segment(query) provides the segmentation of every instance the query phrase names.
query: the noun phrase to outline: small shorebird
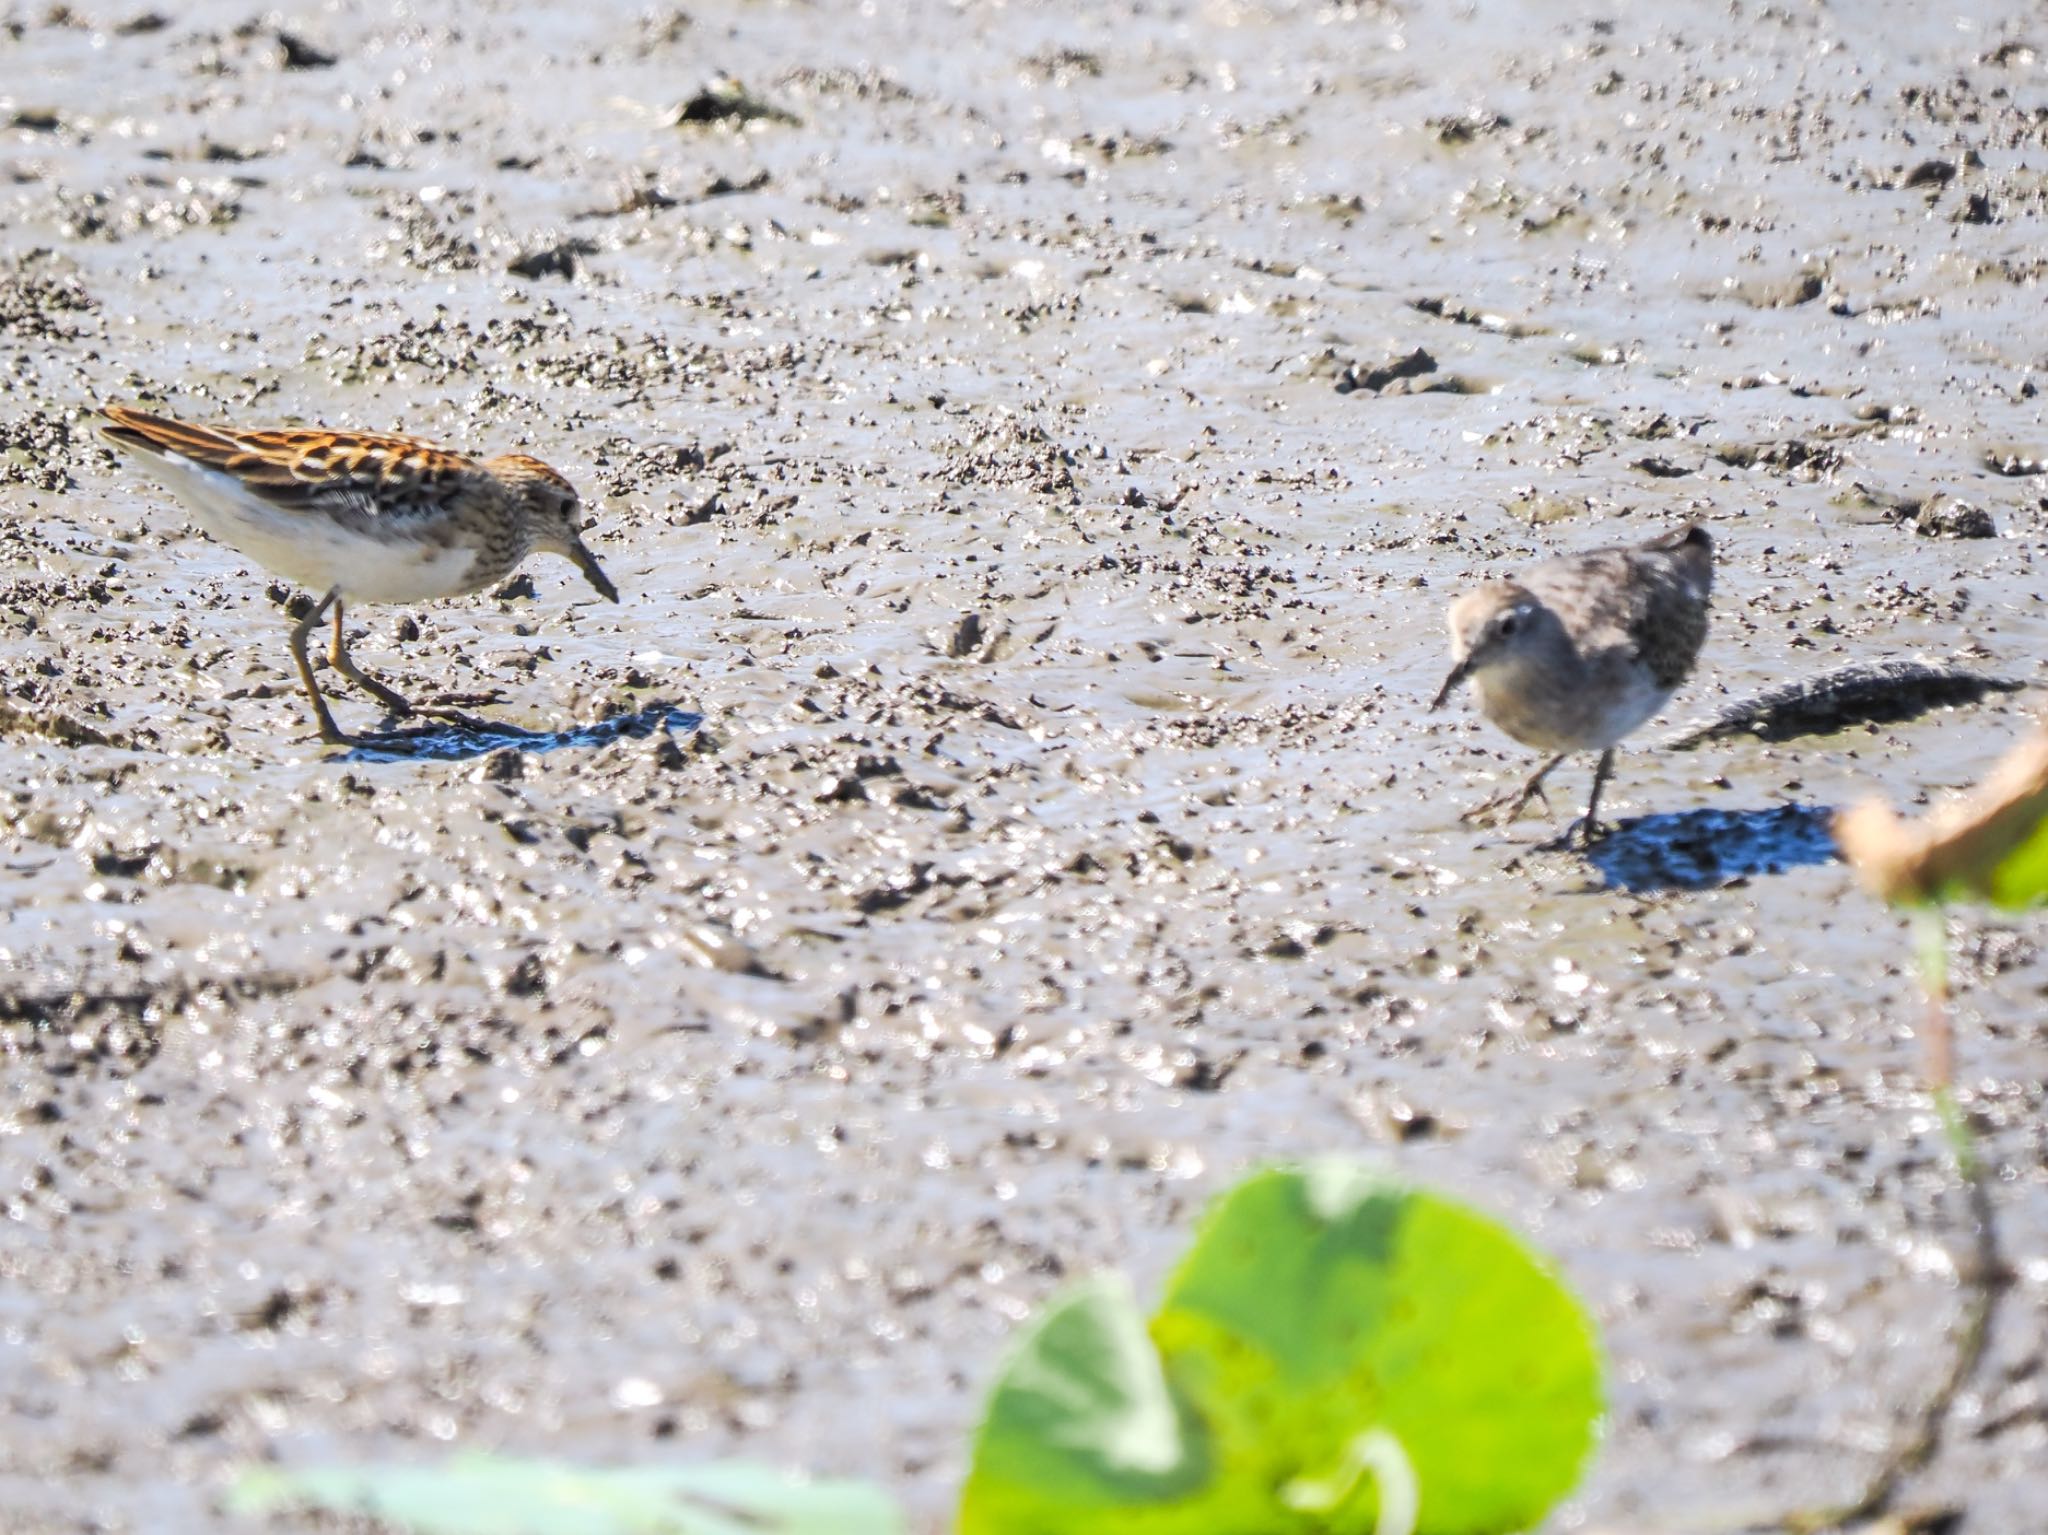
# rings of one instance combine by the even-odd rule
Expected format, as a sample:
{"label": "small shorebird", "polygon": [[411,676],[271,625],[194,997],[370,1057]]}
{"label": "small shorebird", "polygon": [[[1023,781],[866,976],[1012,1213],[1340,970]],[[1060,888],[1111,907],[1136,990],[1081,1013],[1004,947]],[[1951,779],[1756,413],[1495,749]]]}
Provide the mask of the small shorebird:
{"label": "small shorebird", "polygon": [[291,631],[290,647],[325,743],[359,744],[338,728],[314,677],[307,651],[308,638],[329,608],[334,616],[328,659],[337,671],[398,715],[449,712],[422,708],[359,669],[348,654],[342,622],[345,601],[410,603],[473,592],[500,582],[534,550],[567,557],[605,598],[617,602],[617,591],[581,538],[578,494],[561,474],[535,458],[517,454],[479,460],[407,437],[302,429],[249,431],[193,425],[114,403],[103,407],[105,438],[148,459],[162,482],[183,500],[206,533],[296,584],[323,595]]}
{"label": "small shorebird", "polygon": [[1538,563],[1517,578],[1491,580],[1454,601],[1448,612],[1454,667],[1430,706],[1436,710],[1461,682],[1472,681],[1483,713],[1512,738],[1553,754],[1519,790],[1496,796],[1465,814],[1468,821],[1505,807],[1504,821],[1513,821],[1540,790],[1544,779],[1571,751],[1600,751],[1587,810],[1557,841],[1566,846],[1581,832],[1588,842],[1597,833],[1596,809],[1619,741],[1656,712],[1693,669],[1707,631],[1712,574],[1712,540],[1702,528],[1690,526],[1642,545],[1604,548]]}

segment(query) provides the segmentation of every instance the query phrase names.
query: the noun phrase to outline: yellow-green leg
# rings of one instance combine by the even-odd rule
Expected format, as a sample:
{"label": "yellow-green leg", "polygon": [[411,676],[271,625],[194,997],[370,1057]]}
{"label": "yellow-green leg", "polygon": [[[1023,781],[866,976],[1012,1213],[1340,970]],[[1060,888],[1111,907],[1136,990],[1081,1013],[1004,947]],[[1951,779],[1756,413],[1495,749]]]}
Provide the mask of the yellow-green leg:
{"label": "yellow-green leg", "polygon": [[309,638],[330,604],[336,604],[338,613],[339,592],[338,587],[328,592],[292,629],[290,641],[291,651],[302,681],[315,712],[321,740],[330,744],[353,745],[357,742],[338,727],[316,681],[307,648]]}
{"label": "yellow-green leg", "polygon": [[333,626],[328,658],[331,665],[352,683],[375,698],[394,714],[405,716],[417,712],[415,705],[398,692],[364,672],[354,663],[347,650],[343,624],[344,603],[336,593],[329,593],[333,600]]}

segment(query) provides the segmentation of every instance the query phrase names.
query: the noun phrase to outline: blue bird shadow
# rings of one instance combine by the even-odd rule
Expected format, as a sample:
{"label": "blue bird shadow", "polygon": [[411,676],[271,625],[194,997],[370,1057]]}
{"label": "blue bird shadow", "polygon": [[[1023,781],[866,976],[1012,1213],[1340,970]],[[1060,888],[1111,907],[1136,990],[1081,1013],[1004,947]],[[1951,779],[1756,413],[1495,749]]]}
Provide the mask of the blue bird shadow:
{"label": "blue bird shadow", "polygon": [[463,760],[510,748],[524,752],[545,753],[561,749],[601,747],[623,738],[647,738],[657,731],[686,734],[702,725],[703,716],[661,701],[593,723],[554,731],[531,731],[517,726],[474,718],[358,737],[355,745],[334,761],[384,763],[411,760]]}
{"label": "blue bird shadow", "polygon": [[1834,807],[1792,804],[1768,809],[1738,811],[1704,810],[1646,816],[1625,821],[1586,851],[1585,857],[1603,877],[1608,888],[1634,892],[1707,889],[1744,879],[1833,862],[1839,857],[1831,832]]}

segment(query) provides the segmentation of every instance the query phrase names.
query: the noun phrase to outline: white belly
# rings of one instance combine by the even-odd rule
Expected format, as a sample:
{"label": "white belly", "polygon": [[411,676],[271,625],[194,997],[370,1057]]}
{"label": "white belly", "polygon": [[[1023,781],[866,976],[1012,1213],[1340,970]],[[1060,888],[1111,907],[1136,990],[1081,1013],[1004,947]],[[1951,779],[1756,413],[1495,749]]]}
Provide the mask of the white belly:
{"label": "white belly", "polygon": [[316,595],[338,587],[345,599],[386,603],[409,603],[473,591],[474,551],[410,537],[382,538],[359,532],[317,511],[293,511],[275,507],[250,494],[234,477],[171,453],[156,459],[160,476],[190,509],[196,523],[212,537]]}
{"label": "white belly", "polygon": [[1645,667],[1629,667],[1605,679],[1603,687],[1588,677],[1560,683],[1547,677],[1524,678],[1489,670],[1474,679],[1483,711],[1508,734],[1523,744],[1554,752],[1610,748],[1657,712],[1669,694],[1658,686]]}

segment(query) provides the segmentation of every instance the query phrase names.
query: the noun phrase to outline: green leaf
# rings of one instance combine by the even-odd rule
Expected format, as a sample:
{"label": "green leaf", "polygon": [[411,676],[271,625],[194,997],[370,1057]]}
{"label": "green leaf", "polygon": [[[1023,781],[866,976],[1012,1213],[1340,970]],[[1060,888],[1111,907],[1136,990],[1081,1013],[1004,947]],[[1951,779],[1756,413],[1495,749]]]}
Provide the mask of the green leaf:
{"label": "green leaf", "polygon": [[1382,1183],[1355,1163],[1330,1162],[1254,1174],[1211,1211],[1149,1328],[1152,1351],[1137,1350],[1137,1321],[1123,1288],[1095,1281],[1050,1310],[1021,1342],[992,1395],[963,1501],[960,1535],[1276,1535],[1409,1529],[1428,1535],[1499,1535],[1533,1525],[1576,1482],[1599,1417],[1599,1367],[1589,1320],[1546,1265],[1496,1224],[1448,1200]]}
{"label": "green leaf", "polygon": [[2048,817],[2036,822],[2026,836],[2001,857],[1989,876],[1987,894],[1992,904],[2005,910],[2023,910],[2048,902]]}
{"label": "green leaf", "polygon": [[959,1526],[962,1535],[978,1531],[1067,1531],[1079,1535],[1096,1528],[1139,1531],[1200,1530],[1200,1523],[1179,1523],[1170,1513],[1183,1499],[1203,1499],[1215,1478],[1199,1428],[1172,1390],[1124,1279],[1104,1275],[1076,1286],[1048,1306],[1017,1344],[990,1397],[980,1432]]}
{"label": "green leaf", "polygon": [[1388,1430],[1408,1456],[1421,1495],[1416,1529],[1424,1535],[1467,1535],[1523,1529],[1535,1523],[1573,1486],[1593,1441],[1600,1410],[1599,1365],[1592,1324],[1550,1267],[1501,1226],[1450,1200],[1381,1182],[1355,1163],[1330,1162],[1257,1174],[1224,1197],[1173,1280],[1153,1329],[1175,1381],[1198,1382],[1233,1466],[1283,1481],[1344,1461],[1354,1438],[1368,1427]]}
{"label": "green leaf", "polygon": [[772,1470],[744,1464],[592,1470],[489,1457],[466,1457],[440,1467],[380,1466],[249,1472],[227,1499],[230,1512],[258,1515],[289,1507],[362,1514],[421,1535],[902,1535],[905,1525],[885,1493],[851,1482],[796,1482]]}

